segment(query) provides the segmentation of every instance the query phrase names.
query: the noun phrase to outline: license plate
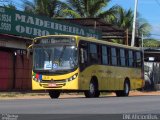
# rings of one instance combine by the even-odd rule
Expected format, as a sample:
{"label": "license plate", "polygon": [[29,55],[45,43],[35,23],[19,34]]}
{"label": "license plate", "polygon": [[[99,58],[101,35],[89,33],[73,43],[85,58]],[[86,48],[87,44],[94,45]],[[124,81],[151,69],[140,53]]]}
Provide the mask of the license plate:
{"label": "license plate", "polygon": [[54,83],[51,83],[47,85],[50,87],[54,87],[58,86]]}

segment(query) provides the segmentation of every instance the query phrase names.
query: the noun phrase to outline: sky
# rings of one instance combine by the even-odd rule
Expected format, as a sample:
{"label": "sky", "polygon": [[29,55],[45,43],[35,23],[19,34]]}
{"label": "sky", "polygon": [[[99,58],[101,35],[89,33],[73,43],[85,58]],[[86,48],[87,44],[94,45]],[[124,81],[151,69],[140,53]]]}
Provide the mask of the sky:
{"label": "sky", "polygon": [[[156,34],[151,36],[153,38],[159,39],[160,41],[160,0],[138,0],[138,3],[137,10],[140,15],[140,17],[146,19],[148,23],[152,26],[152,29],[151,34]],[[131,8],[133,10],[134,10],[135,2],[135,0],[113,0],[110,2],[110,6],[116,5],[116,4],[121,6],[127,10]]]}
{"label": "sky", "polygon": [[[142,18],[146,19],[148,23],[152,26],[152,29],[151,34],[155,34],[150,37],[158,39],[160,40],[160,11],[159,13],[160,9],[160,0],[138,0],[138,6],[137,10],[141,17]],[[135,0],[111,0],[111,2],[110,2],[108,7],[106,7],[106,10],[109,6],[110,7],[114,5],[119,5],[123,7],[123,8],[127,10],[131,8],[133,11],[134,9]],[[3,3],[7,3],[11,2],[15,5],[16,5],[19,10],[22,10],[23,6],[22,4],[24,0],[0,0],[0,5],[1,5],[3,1]],[[64,1],[66,0],[61,0]],[[33,0],[29,0],[31,1]]]}

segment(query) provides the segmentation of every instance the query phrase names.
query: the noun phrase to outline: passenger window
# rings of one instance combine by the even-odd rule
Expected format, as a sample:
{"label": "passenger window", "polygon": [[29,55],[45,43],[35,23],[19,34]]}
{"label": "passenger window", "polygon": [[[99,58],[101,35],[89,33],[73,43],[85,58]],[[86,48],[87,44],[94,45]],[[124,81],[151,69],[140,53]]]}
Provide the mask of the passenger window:
{"label": "passenger window", "polygon": [[116,48],[111,48],[111,61],[112,65],[117,65],[117,57]]}
{"label": "passenger window", "polygon": [[102,64],[107,65],[108,63],[108,53],[107,55],[108,51],[106,46],[102,46]]}
{"label": "passenger window", "polygon": [[90,43],[89,48],[90,62],[91,64],[96,63],[98,63],[98,57],[97,50],[97,46],[95,44],[91,44]]}
{"label": "passenger window", "polygon": [[129,59],[129,67],[133,67],[134,66],[133,61],[133,51],[129,51],[128,53]]}
{"label": "passenger window", "polygon": [[120,65],[122,66],[126,66],[126,61],[125,50],[124,49],[120,49]]}

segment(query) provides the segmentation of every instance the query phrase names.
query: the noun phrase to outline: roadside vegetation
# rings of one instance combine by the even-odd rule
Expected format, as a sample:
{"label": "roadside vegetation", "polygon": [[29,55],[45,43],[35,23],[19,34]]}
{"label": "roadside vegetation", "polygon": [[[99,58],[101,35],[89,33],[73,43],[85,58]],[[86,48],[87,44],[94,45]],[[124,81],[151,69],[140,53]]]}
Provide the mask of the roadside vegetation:
{"label": "roadside vegetation", "polygon": [[34,92],[35,93],[31,92],[1,92],[0,97],[0,99],[5,98],[22,98],[27,96],[28,97],[41,96],[48,96],[48,93],[43,92],[39,93],[38,91],[38,93]]}
{"label": "roadside vegetation", "polygon": [[[106,23],[109,23],[119,27],[125,30],[128,30],[131,34],[132,29],[133,17],[133,12],[131,9],[127,10],[126,10],[117,4],[110,7],[109,8],[109,4],[113,1],[111,0],[31,0],[33,1],[27,0],[23,0],[23,11],[26,12],[35,14],[43,16],[46,16],[50,18],[83,18],[100,18],[106,21]],[[144,18],[139,15],[138,15],[137,19],[136,30],[137,35],[141,36],[142,32],[144,35],[144,37],[148,37],[150,36],[151,26]],[[10,4],[5,6],[12,9],[17,9],[16,6],[15,7],[12,3]],[[152,45],[152,40],[150,42]]]}
{"label": "roadside vegetation", "polygon": [[160,47],[160,41],[155,39],[145,39],[143,44],[145,48],[146,47]]}

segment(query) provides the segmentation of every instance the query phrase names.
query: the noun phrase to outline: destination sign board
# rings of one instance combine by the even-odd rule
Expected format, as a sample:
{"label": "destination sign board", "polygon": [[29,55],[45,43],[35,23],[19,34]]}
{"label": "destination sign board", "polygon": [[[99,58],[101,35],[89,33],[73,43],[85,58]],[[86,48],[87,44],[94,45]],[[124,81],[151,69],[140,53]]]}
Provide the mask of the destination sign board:
{"label": "destination sign board", "polygon": [[34,43],[37,44],[51,44],[60,43],[67,44],[71,44],[75,43],[75,38],[71,37],[46,37],[42,38],[38,38],[34,40]]}

